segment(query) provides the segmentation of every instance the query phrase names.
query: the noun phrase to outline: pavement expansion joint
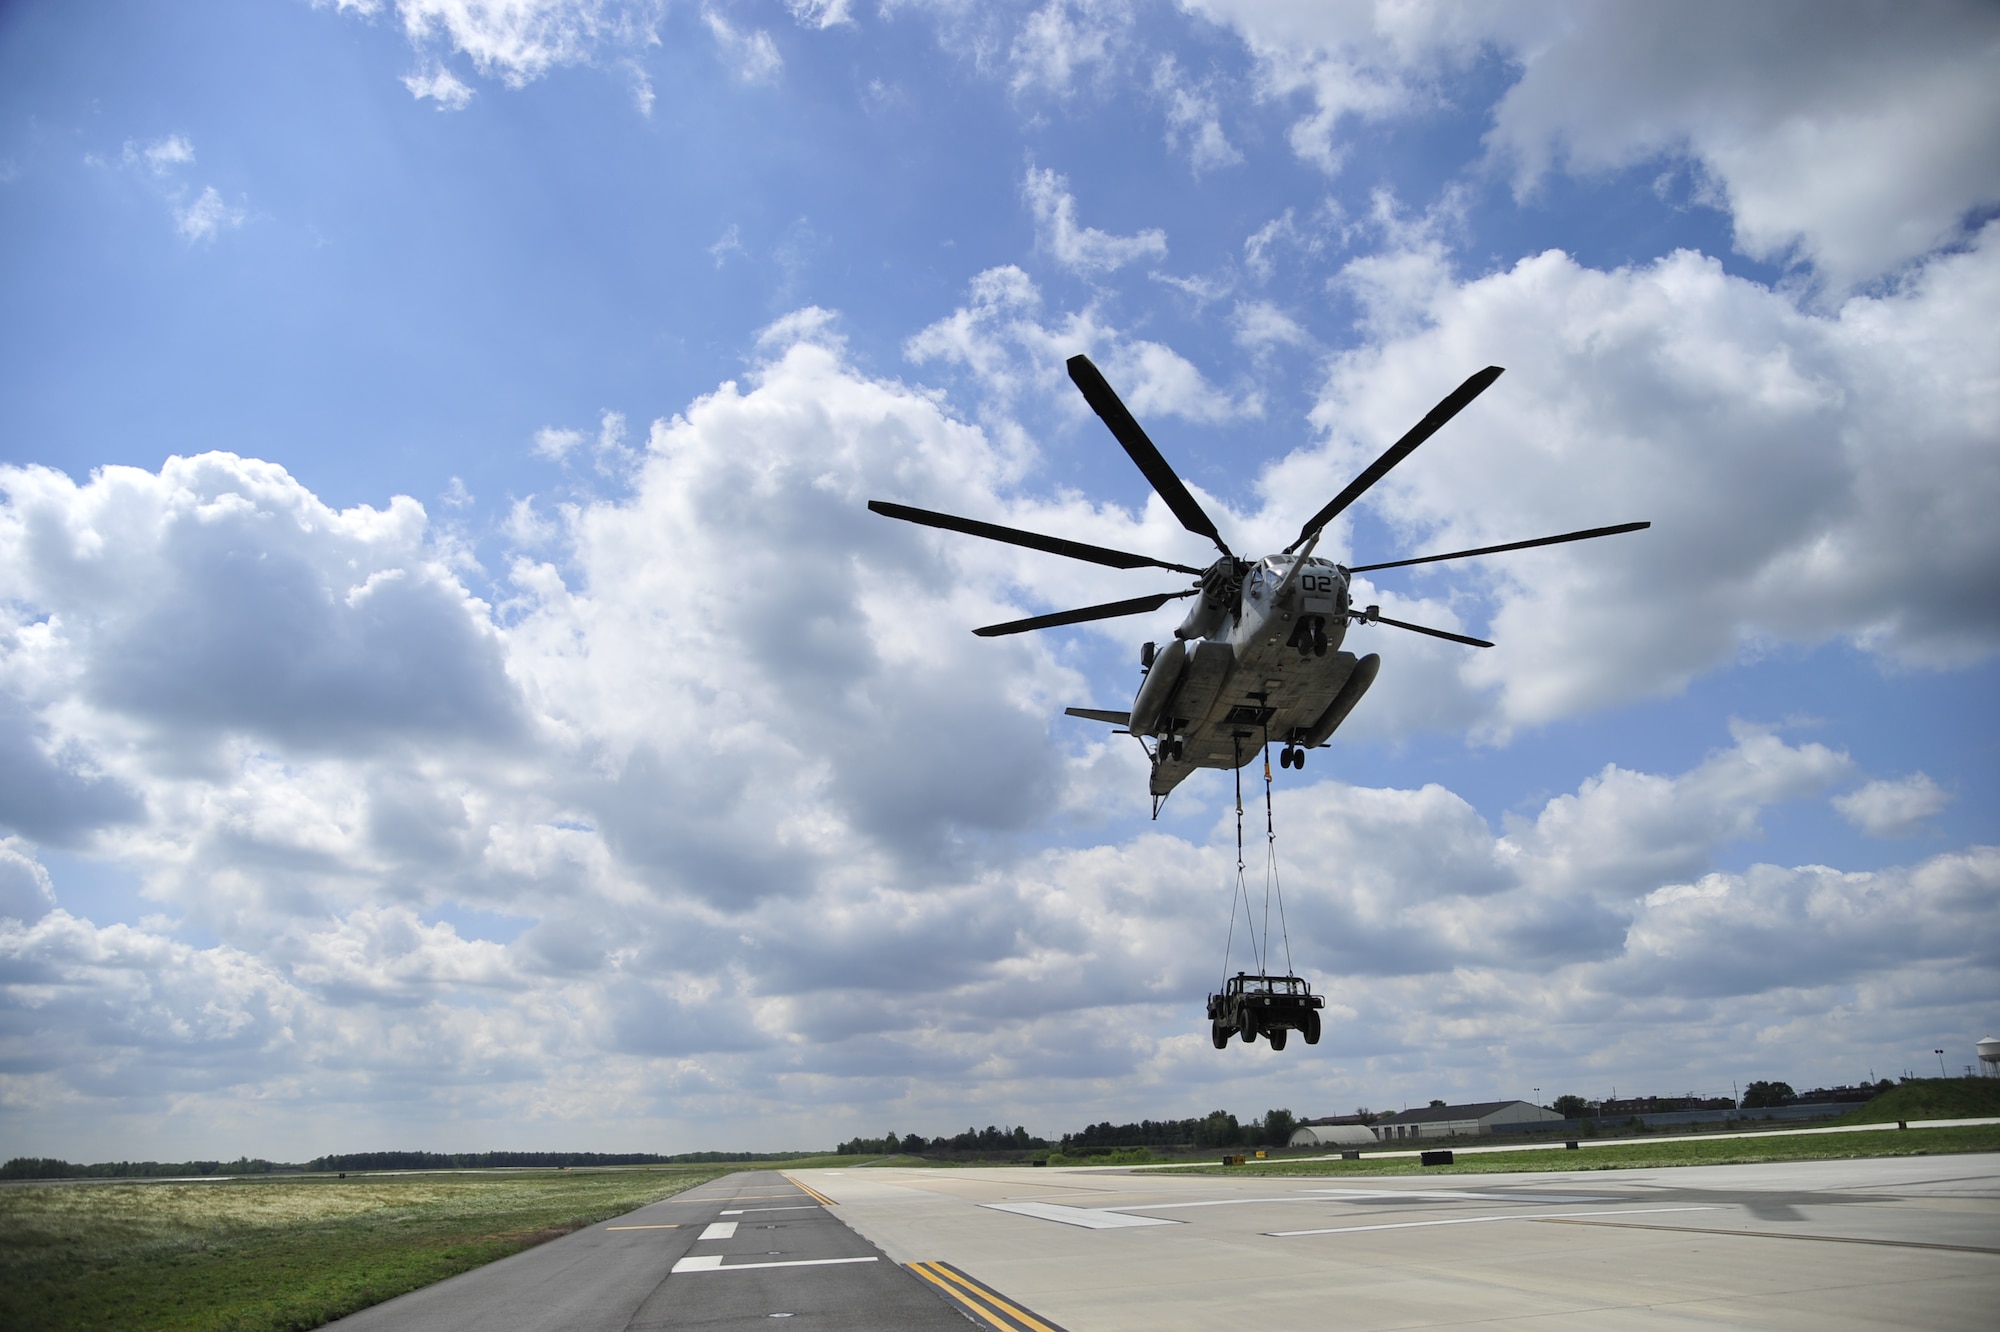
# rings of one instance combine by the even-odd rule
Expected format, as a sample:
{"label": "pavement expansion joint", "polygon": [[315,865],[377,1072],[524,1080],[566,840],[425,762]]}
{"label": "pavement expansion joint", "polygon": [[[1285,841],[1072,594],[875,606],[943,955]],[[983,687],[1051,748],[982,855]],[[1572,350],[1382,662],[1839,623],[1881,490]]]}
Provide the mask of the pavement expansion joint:
{"label": "pavement expansion joint", "polygon": [[1598,1226],[1627,1229],[1638,1229],[1713,1236],[1732,1236],[1831,1243],[1840,1243],[2000,1255],[2000,1248],[1907,1240],[1818,1234],[1803,1232],[1776,1232],[1605,1221],[1583,1218],[1546,1216],[1520,1219],[1537,1220],[1555,1224]]}
{"label": "pavement expansion joint", "polygon": [[1561,1220],[1579,1216],[1588,1217],[1644,1214],[1651,1215],[1700,1211],[1724,1210],[1719,1204],[1681,1207],[1636,1209],[1586,1213],[1526,1215],[1518,1214],[1439,1218],[1407,1222],[1379,1223],[1263,1233],[1273,1238],[1414,1229],[1505,1222]]}

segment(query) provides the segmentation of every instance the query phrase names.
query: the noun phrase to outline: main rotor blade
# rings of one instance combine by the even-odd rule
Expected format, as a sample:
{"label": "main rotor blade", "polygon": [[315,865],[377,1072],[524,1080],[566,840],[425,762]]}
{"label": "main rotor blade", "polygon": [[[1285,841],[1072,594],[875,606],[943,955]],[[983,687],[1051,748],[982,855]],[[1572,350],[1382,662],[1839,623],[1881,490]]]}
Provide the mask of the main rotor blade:
{"label": "main rotor blade", "polygon": [[1378,614],[1363,620],[1362,623],[1379,623],[1470,646],[1488,648],[1495,645],[1491,642],[1437,629],[1383,617]]}
{"label": "main rotor blade", "polygon": [[1092,362],[1080,353],[1066,362],[1069,375],[1094,411],[1099,415],[1179,521],[1188,530],[1211,540],[1225,556],[1234,556],[1210,520]]}
{"label": "main rotor blade", "polygon": [[1363,572],[1395,568],[1577,541],[1648,529],[1651,522],[1634,522],[1624,524],[1474,549],[1360,566],[1351,566],[1348,572]]}
{"label": "main rotor blade", "polygon": [[867,508],[880,515],[944,530],[954,531],[1120,569],[1151,567],[1198,576],[1202,570],[1144,556],[970,519],[883,501],[869,501]]}
{"label": "main rotor blade", "polygon": [[1199,588],[1176,593],[1160,594],[1055,613],[979,628],[972,631],[978,636],[993,637],[1096,620],[1146,613],[1157,609],[1169,601],[1195,595]]}
{"label": "main rotor blade", "polygon": [[1502,367],[1488,366],[1470,377],[1439,403],[1424,418],[1361,473],[1334,499],[1304,525],[1297,540],[1287,547],[1287,552],[1302,544],[1356,500],[1495,381],[1504,372]]}

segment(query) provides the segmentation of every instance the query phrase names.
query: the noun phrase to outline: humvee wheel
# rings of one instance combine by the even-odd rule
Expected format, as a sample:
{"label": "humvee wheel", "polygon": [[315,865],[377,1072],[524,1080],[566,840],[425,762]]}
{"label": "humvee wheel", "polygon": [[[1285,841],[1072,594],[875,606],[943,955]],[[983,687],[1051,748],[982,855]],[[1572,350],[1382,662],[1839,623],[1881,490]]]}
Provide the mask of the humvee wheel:
{"label": "humvee wheel", "polygon": [[1219,1021],[1212,1020],[1211,1025],[1212,1043],[1217,1050],[1225,1049],[1228,1043],[1230,1032],[1228,1028]]}
{"label": "humvee wheel", "polygon": [[1302,1033],[1307,1044],[1315,1045],[1319,1042],[1321,1034],[1321,1021],[1319,1012],[1315,1010],[1308,1010]]}
{"label": "humvee wheel", "polygon": [[1269,1036],[1270,1045],[1274,1051],[1281,1051],[1285,1048],[1288,1037],[1287,1028],[1279,1027],[1273,1029]]}
{"label": "humvee wheel", "polygon": [[1239,1011],[1238,1031],[1245,1044],[1254,1043],[1257,1034],[1254,1016],[1247,1009]]}

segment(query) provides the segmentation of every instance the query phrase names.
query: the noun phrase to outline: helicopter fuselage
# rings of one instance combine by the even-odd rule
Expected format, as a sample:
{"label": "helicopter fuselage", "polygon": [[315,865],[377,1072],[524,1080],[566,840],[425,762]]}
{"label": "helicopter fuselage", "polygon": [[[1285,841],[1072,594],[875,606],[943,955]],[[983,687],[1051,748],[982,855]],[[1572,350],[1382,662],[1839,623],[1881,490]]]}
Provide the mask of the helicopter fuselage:
{"label": "helicopter fuselage", "polygon": [[1349,582],[1346,570],[1324,559],[1279,554],[1225,573],[1220,564],[1205,581],[1204,593],[1165,649],[1141,653],[1146,672],[1126,724],[1131,733],[1152,741],[1151,795],[1161,798],[1198,768],[1235,769],[1252,758],[1274,738],[1302,750],[1323,744],[1372,683],[1380,660],[1340,650],[1349,620]]}

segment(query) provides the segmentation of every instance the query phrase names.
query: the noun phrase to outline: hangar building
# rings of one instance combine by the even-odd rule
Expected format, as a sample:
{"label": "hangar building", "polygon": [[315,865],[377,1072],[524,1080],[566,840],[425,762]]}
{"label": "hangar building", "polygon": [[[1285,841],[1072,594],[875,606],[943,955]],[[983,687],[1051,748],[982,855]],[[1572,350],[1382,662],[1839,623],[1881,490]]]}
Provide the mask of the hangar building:
{"label": "hangar building", "polygon": [[1382,1116],[1372,1127],[1374,1140],[1383,1142],[1412,1139],[1490,1135],[1496,1126],[1546,1122],[1562,1123],[1562,1115],[1520,1099],[1458,1105],[1433,1106]]}

